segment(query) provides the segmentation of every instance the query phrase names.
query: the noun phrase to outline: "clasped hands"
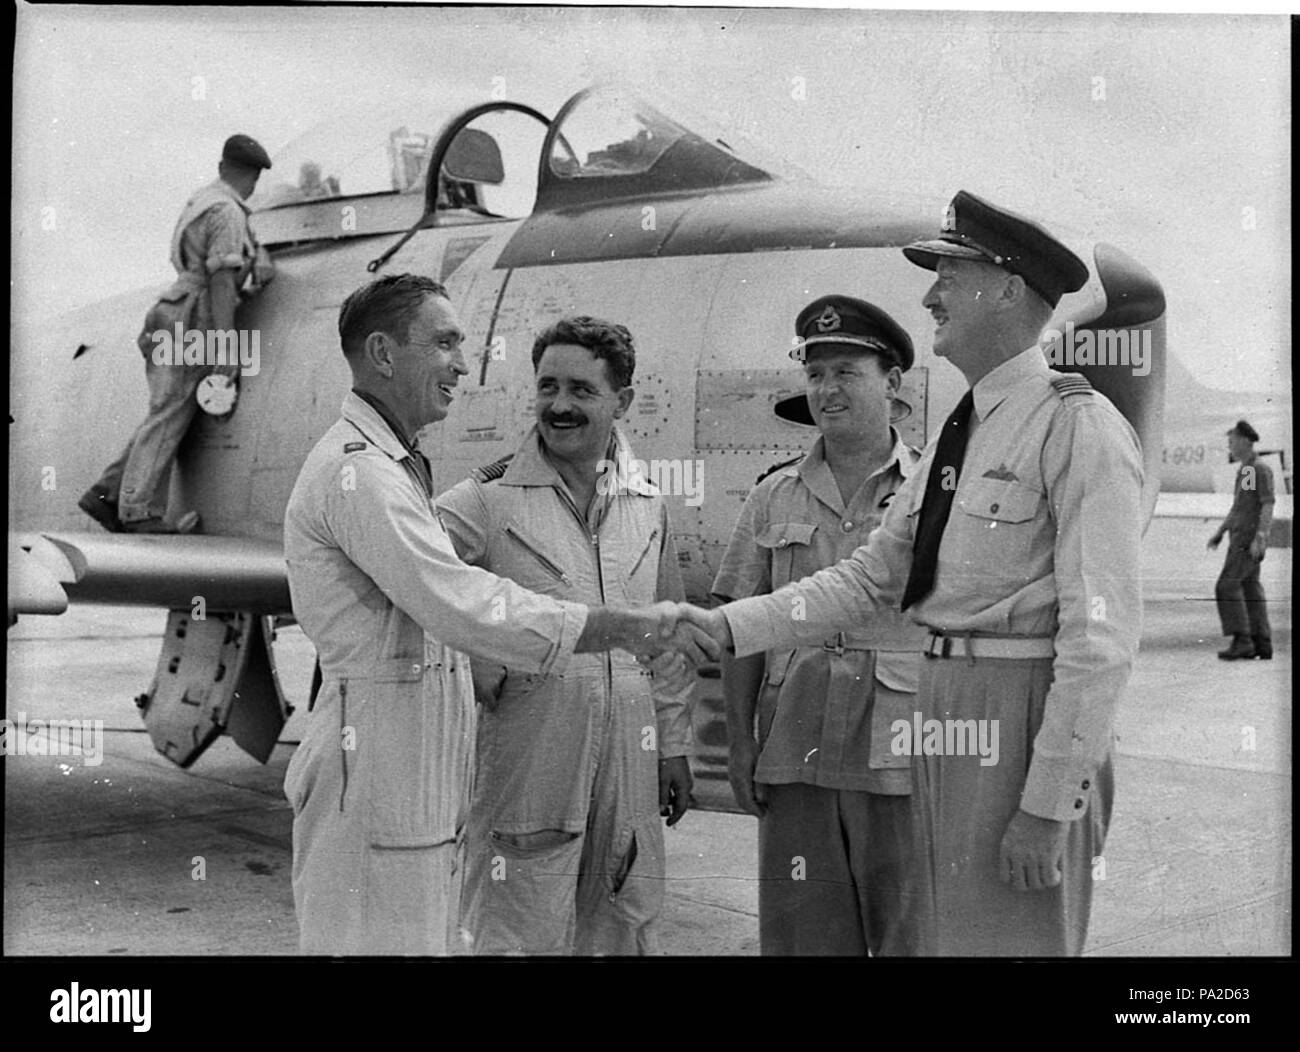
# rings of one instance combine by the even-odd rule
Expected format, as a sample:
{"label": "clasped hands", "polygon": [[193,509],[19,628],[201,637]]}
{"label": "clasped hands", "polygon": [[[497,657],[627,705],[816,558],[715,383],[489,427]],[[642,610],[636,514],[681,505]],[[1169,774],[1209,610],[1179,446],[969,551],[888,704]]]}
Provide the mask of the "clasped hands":
{"label": "clasped hands", "polygon": [[692,669],[706,662],[718,660],[723,649],[731,645],[731,635],[725,619],[719,610],[705,610],[687,603],[664,601],[649,607],[629,612],[638,621],[636,637],[622,645],[656,675],[673,675],[680,671]]}

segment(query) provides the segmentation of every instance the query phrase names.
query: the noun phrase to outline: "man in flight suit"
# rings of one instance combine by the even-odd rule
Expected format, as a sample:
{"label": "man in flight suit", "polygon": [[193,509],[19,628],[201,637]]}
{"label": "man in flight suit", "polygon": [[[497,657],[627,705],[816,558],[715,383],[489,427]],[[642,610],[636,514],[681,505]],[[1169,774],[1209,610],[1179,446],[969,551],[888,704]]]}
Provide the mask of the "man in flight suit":
{"label": "man in flight suit", "polygon": [[460,346],[464,333],[442,286],[428,278],[408,274],[381,279],[353,293],[340,309],[340,338],[355,383],[336,422],[307,457],[285,512],[285,548],[293,611],[318,652],[323,680],[304,736],[286,773],[285,790],[295,810],[293,884],[303,952],[443,954],[454,948],[459,909],[460,843],[472,789],[475,710],[468,654],[527,674],[563,674],[575,654],[618,647],[656,655],[672,644],[696,661],[717,650],[697,629],[678,625],[674,603],[637,611],[584,605],[543,596],[459,560],[433,508],[431,469],[413,442],[420,428],[446,416],[459,377],[467,373]]}
{"label": "man in flight suit", "polygon": [[1225,533],[1229,533],[1229,546],[1223,569],[1216,583],[1216,600],[1223,633],[1231,637],[1230,646],[1217,655],[1222,660],[1272,659],[1271,632],[1264,593],[1260,579],[1260,566],[1266,551],[1275,501],[1274,481],[1270,467],[1258,459],[1254,447],[1260,436],[1248,422],[1241,420],[1227,433],[1231,459],[1240,464],[1234,482],[1234,501],[1228,515],[1207,544],[1211,550],[1217,549]]}
{"label": "man in flight suit", "polygon": [[1095,860],[1101,855],[1112,803],[1112,727],[1115,710],[1131,668],[1140,635],[1139,554],[1142,466],[1136,435],[1119,411],[1080,376],[1052,373],[1038,339],[1063,293],[1080,289],[1089,275],[1085,264],[1038,224],[960,191],[949,206],[939,237],[903,249],[910,261],[937,273],[922,302],[936,319],[935,354],[952,360],[971,385],[870,538],[852,557],[784,589],[692,616],[739,656],[818,640],[900,606],[928,630],[913,726],[897,724],[897,745],[913,755],[912,811],[926,952],[944,955],[1078,955],[1084,950]]}
{"label": "man in flight suit", "polygon": [[109,531],[138,533],[189,533],[198,526],[197,512],[187,512],[173,523],[165,520],[170,473],[175,453],[196,411],[195,391],[202,379],[214,370],[211,364],[156,363],[153,358],[155,332],[173,333],[178,322],[184,332],[233,331],[240,291],[251,277],[254,293],[270,280],[274,271],[268,254],[257,245],[249,225],[246,199],[253,193],[262,169],[272,168],[265,148],[247,135],[233,135],[226,141],[218,168],[219,178],[196,192],[187,203],[173,231],[170,259],[179,276],[150,311],[137,343],[144,357],[149,394],[149,412],[124,451],[80,499],[79,506]]}
{"label": "man in flight suit", "polygon": [[[468,832],[465,922],[477,953],[636,955],[654,952],[665,874],[661,813],[671,808],[671,826],[689,807],[692,675],[649,674],[629,654],[612,653],[574,658],[565,669],[532,676],[529,669],[473,661],[483,707],[478,740],[478,776]],[[664,501],[642,471],[617,423],[632,404],[635,349],[627,328],[587,316],[563,318],[535,338],[536,423],[516,453],[478,472],[437,499],[438,513],[461,558],[543,594],[574,602],[640,605],[685,597]]]}
{"label": "man in flight suit", "polygon": [[[722,661],[732,784],[739,806],[759,817],[759,911],[761,952],[766,955],[908,955],[917,951],[908,929],[905,878],[911,847],[909,818],[910,760],[890,750],[892,721],[912,719],[923,631],[897,613],[817,643]],[[821,435],[800,462],[779,466],[756,484],[745,503],[711,590],[724,601],[771,592],[851,555],[875,528],[921,454],[904,443],[889,422],[903,373],[914,363],[912,341],[885,311],[862,300],[834,294],[815,300],[800,312],[794,326],[799,342],[790,356],[804,365],[808,410]],[[795,879],[791,860],[797,856],[805,865]]]}

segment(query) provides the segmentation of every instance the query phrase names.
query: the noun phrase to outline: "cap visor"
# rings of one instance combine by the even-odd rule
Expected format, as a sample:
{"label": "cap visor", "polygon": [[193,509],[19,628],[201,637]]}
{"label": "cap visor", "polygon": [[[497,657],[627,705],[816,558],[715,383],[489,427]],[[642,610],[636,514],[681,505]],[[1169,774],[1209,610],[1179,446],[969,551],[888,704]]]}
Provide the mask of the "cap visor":
{"label": "cap visor", "polygon": [[839,334],[840,335],[829,334],[825,336],[811,337],[798,343],[789,353],[791,358],[797,362],[803,363],[806,359],[806,351],[810,346],[839,345],[851,350],[882,355],[893,355],[892,350],[877,343],[849,335]]}
{"label": "cap visor", "polygon": [[936,270],[939,257],[970,259],[989,261],[988,255],[977,249],[943,240],[913,242],[902,249],[905,256],[913,263],[926,269]]}

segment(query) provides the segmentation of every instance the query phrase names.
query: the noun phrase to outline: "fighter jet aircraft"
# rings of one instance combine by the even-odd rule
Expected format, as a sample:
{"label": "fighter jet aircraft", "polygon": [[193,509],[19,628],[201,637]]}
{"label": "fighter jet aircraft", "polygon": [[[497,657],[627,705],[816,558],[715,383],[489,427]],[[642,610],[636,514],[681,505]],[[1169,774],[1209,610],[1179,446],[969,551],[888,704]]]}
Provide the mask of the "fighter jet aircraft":
{"label": "fighter jet aircraft", "polygon": [[[919,303],[930,279],[905,260],[898,247],[937,230],[945,202],[898,195],[865,197],[824,188],[736,136],[680,116],[678,108],[610,85],[576,93],[552,119],[523,104],[495,99],[461,108],[435,123],[417,113],[358,122],[306,136],[278,154],[253,204],[255,230],[276,259],[277,280],[242,307],[236,324],[259,336],[260,368],[242,377],[234,412],[198,416],[182,447],[172,479],[172,507],[201,511],[205,531],[199,536],[129,536],[98,531],[77,509],[76,499],[144,415],[134,337],[157,289],[146,289],[74,312],[50,327],[17,323],[14,341],[10,476],[10,614],[61,611],[70,600],[163,606],[171,610],[153,684],[138,700],[157,750],[186,767],[223,731],[265,762],[290,708],[275,672],[273,629],[291,615],[281,544],[283,509],[305,455],[333,420],[350,380],[337,338],[338,310],[345,296],[377,274],[416,271],[444,280],[466,328],[471,372],[459,386],[448,418],[421,436],[442,488],[511,451],[533,421],[531,345],[535,333],[562,313],[590,313],[625,323],[638,341],[636,397],[625,424],[632,445],[667,495],[689,597],[702,603],[747,492],[765,469],[811,445],[799,367],[789,358],[794,315],[811,299],[832,292],[855,294],[883,307],[917,338],[918,361],[905,377],[896,422],[906,440],[921,446],[960,397],[963,378],[926,347],[933,322]],[[1092,270],[1087,285],[1062,299],[1052,324],[1078,353],[1059,367],[1086,374],[1132,421],[1146,452],[1148,513],[1155,505],[1161,465],[1165,367],[1165,298],[1157,278],[1118,247],[1056,228]],[[1119,347],[1121,339],[1150,357],[1141,370],[1096,360],[1098,347]],[[717,768],[723,743],[705,734],[700,763]]]}

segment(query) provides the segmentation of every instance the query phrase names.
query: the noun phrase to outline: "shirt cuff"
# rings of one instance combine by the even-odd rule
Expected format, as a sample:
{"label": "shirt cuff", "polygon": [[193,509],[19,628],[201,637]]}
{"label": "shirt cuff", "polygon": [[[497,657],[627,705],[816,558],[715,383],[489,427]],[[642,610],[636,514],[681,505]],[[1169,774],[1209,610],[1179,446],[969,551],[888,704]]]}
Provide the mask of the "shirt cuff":
{"label": "shirt cuff", "polygon": [[544,660],[538,671],[540,675],[551,676],[561,676],[566,670],[579,638],[584,630],[588,616],[588,609],[585,605],[561,600],[556,600],[563,609],[560,637]]}
{"label": "shirt cuff", "polygon": [[1020,802],[1020,809],[1037,817],[1059,821],[1075,821],[1086,815],[1096,775],[1096,765],[1079,758],[1047,756],[1038,753],[1032,760]]}
{"label": "shirt cuff", "polygon": [[720,608],[731,632],[735,657],[743,657],[764,652],[778,645],[786,646],[793,642],[793,636],[779,636],[774,628],[769,610],[772,595],[764,595],[736,601]]}

